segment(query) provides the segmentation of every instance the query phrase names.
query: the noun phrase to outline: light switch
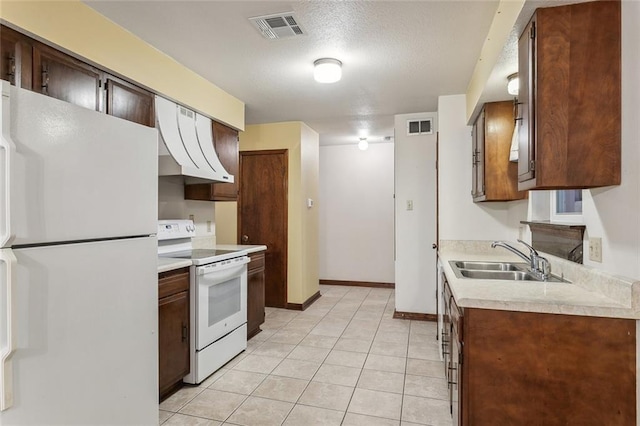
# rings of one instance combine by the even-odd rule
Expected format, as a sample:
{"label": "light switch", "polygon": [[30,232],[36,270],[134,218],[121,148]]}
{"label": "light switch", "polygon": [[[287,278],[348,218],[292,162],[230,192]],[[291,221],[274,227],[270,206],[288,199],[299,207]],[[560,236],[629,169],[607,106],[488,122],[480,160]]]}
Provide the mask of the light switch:
{"label": "light switch", "polygon": [[589,238],[589,260],[602,263],[602,242],[601,238]]}
{"label": "light switch", "polygon": [[413,200],[407,200],[406,206],[406,210],[408,211],[412,211],[413,209]]}

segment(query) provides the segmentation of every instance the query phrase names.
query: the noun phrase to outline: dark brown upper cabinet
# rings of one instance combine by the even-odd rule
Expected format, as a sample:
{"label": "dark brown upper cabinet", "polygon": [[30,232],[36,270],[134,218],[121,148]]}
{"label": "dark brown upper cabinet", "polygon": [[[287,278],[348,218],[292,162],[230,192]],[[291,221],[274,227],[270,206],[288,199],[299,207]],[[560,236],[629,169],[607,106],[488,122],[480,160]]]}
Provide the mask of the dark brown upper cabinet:
{"label": "dark brown upper cabinet", "polygon": [[110,75],[105,77],[106,93],[106,113],[121,118],[140,124],[151,127],[155,127],[154,94],[116,77]]}
{"label": "dark brown upper cabinet", "polygon": [[473,126],[472,179],[472,194],[474,202],[491,201],[507,201],[523,199],[527,196],[525,191],[518,191],[517,163],[509,161],[511,143],[514,130],[514,103],[510,101],[488,103],[484,105]]}
{"label": "dark brown upper cabinet", "polygon": [[619,1],[595,1],[571,5],[537,9],[519,40],[519,74],[520,80],[518,124],[519,140],[518,189],[559,189],[599,187],[620,184],[621,176],[621,7]]}
{"label": "dark brown upper cabinet", "polygon": [[0,79],[7,80],[13,85],[31,90],[32,86],[32,64],[33,48],[29,38],[3,25],[0,29]]}
{"label": "dark brown upper cabinet", "polygon": [[230,174],[234,176],[234,183],[197,184],[185,185],[185,199],[212,201],[236,201],[238,197],[239,144],[238,131],[231,128],[223,124],[213,121],[213,141],[215,150],[221,163]]}
{"label": "dark brown upper cabinet", "polygon": [[83,107],[101,112],[101,71],[68,55],[41,43],[36,43],[33,49],[33,91]]}
{"label": "dark brown upper cabinet", "polygon": [[118,77],[26,36],[0,24],[0,78],[10,81],[11,84],[87,108],[103,112],[129,121],[155,128],[154,94]]}

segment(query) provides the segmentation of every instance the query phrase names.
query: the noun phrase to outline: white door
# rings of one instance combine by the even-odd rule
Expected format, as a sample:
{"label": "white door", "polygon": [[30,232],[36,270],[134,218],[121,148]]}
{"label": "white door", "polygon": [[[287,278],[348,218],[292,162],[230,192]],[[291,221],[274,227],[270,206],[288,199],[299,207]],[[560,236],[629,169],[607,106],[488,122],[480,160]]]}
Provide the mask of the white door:
{"label": "white door", "polygon": [[[13,405],[0,413],[0,425],[19,425],[84,424],[88,425],[157,424],[158,370],[157,243],[155,237],[16,249],[0,249],[0,323],[2,327],[2,357],[7,349],[8,301],[5,296],[12,289],[13,326],[15,349],[8,370],[8,377],[3,377],[3,392],[13,392]],[[8,262],[11,257],[15,258],[12,282],[7,281]]]}
{"label": "white door", "polygon": [[0,247],[56,242],[155,234],[157,229],[157,131],[153,129],[9,85],[2,81],[0,161]]}
{"label": "white door", "polygon": [[220,263],[196,268],[195,278],[196,282],[196,294],[197,304],[195,313],[197,326],[196,350],[200,350],[247,322],[246,304],[247,296],[247,269],[248,257],[244,257],[242,261],[224,265]]}
{"label": "white door", "polygon": [[437,135],[435,129],[430,129],[431,133],[407,135],[407,121],[421,121],[432,117],[432,124],[437,122],[435,113],[395,115],[395,202],[396,228],[395,237],[396,251],[395,274],[395,289],[396,311],[415,313],[436,314],[436,250],[432,247],[436,240],[436,177],[436,155]]}

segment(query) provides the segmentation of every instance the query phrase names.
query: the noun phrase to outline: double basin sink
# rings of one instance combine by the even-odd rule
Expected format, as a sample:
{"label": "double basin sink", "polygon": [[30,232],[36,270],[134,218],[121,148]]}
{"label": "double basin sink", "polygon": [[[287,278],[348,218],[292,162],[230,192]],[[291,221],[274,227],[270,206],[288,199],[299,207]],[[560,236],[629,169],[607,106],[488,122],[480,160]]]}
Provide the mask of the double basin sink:
{"label": "double basin sink", "polygon": [[[464,278],[490,280],[525,281],[543,281],[534,273],[530,271],[528,263],[498,262],[464,261],[449,261],[450,264],[455,274],[458,278]],[[568,282],[565,280],[554,276],[550,276],[546,281],[551,282]]]}

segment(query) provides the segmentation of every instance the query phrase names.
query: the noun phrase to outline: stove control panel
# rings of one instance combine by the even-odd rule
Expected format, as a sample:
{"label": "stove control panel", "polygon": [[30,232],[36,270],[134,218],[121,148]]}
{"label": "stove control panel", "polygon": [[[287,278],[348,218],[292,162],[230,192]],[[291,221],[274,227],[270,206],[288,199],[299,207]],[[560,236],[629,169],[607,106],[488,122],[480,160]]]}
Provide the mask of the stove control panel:
{"label": "stove control panel", "polygon": [[196,228],[192,220],[176,219],[178,220],[158,220],[158,229],[157,236],[158,240],[165,240],[185,238],[190,238],[195,236]]}

